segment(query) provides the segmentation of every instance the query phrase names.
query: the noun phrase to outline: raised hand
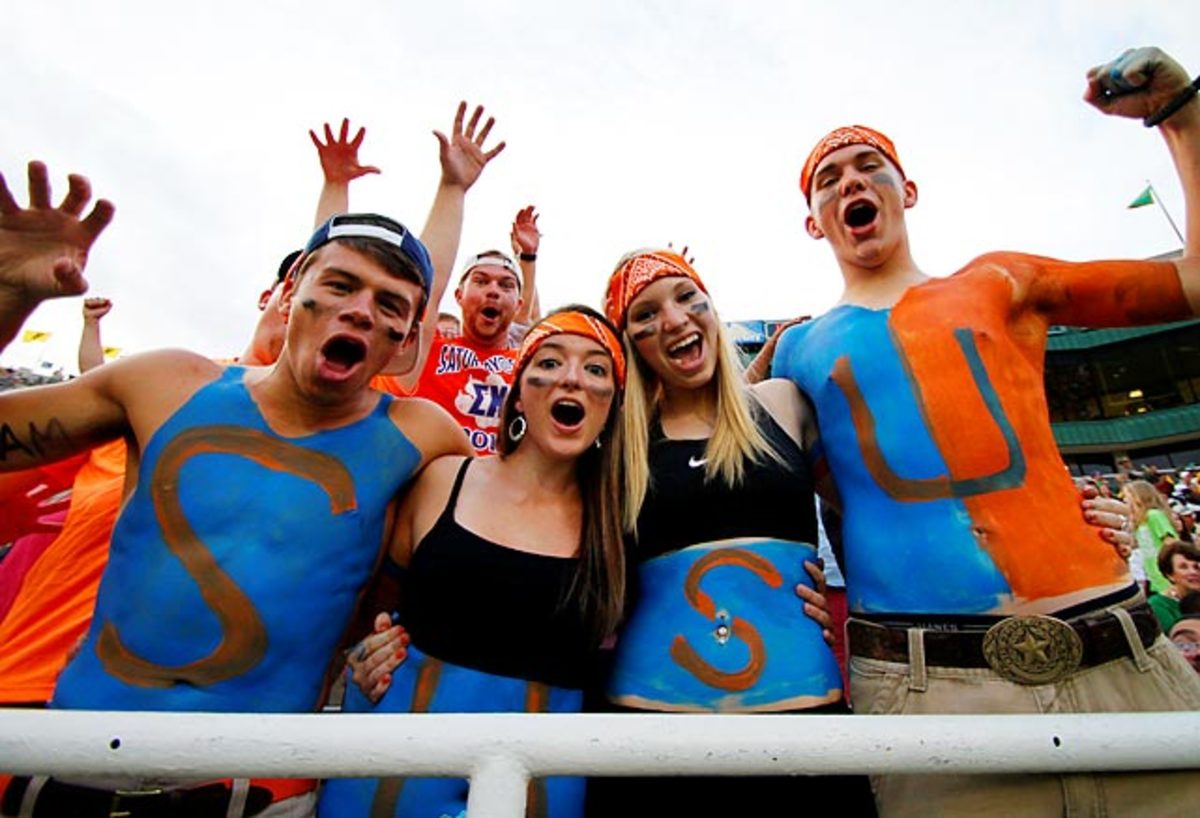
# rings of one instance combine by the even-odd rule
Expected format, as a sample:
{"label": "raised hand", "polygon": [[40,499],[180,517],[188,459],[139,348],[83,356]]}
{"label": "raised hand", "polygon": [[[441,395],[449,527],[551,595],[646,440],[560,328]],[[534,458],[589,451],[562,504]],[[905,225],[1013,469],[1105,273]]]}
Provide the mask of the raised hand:
{"label": "raised hand", "polygon": [[352,140],[348,140],[349,122],[344,117],[339,134],[335,139],[328,122],[324,124],[325,143],[322,143],[314,131],[309,131],[310,137],[317,150],[326,181],[333,184],[346,184],[355,179],[368,174],[377,174],[381,172],[376,166],[365,166],[358,163],[358,151],[365,136],[365,127],[360,127]]}
{"label": "raised hand", "polygon": [[85,218],[79,218],[91,197],[91,185],[85,177],[73,174],[68,176],[69,190],[58,208],[50,206],[51,193],[47,168],[43,163],[35,161],[28,164],[29,208],[21,208],[0,175],[0,292],[13,302],[32,306],[46,299],[82,294],[88,287],[83,272],[90,247],[112,218],[115,208],[107,200],[99,200]]}
{"label": "raised hand", "polygon": [[112,308],[112,303],[110,299],[99,297],[84,298],[82,314],[85,322],[97,322],[105,316]]}
{"label": "raised hand", "polygon": [[1190,79],[1185,70],[1176,61],[1156,47],[1142,47],[1127,50],[1116,59],[1102,65],[1091,68],[1087,73],[1087,88],[1084,95],[1085,101],[1107,114],[1132,118],[1144,118],[1158,111],[1189,85]]}
{"label": "raised hand", "polygon": [[520,210],[515,216],[510,235],[513,251],[515,255],[528,254],[536,254],[540,245],[541,234],[537,226],[538,215],[535,211],[534,206],[530,205]]}
{"label": "raised hand", "polygon": [[439,143],[443,184],[456,186],[466,190],[473,185],[486,165],[505,148],[506,143],[501,142],[489,151],[484,149],[485,142],[494,124],[494,118],[489,116],[481,128],[477,128],[485,110],[478,105],[464,128],[464,122],[467,106],[465,101],[459,103],[450,137],[436,130],[434,134]]}

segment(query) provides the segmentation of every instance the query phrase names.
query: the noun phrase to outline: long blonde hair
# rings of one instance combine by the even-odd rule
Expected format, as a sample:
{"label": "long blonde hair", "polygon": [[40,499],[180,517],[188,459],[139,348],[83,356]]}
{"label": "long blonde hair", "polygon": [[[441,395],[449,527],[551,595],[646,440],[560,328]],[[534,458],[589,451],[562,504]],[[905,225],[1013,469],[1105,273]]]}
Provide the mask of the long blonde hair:
{"label": "long blonde hair", "polygon": [[[713,432],[705,447],[705,481],[720,480],[731,488],[742,484],[747,462],[759,463],[768,458],[782,462],[782,458],[760,431],[755,421],[755,412],[763,410],[751,401],[737,354],[722,324],[717,320],[717,360],[713,378],[704,388],[716,391],[716,414]],[[636,351],[629,334],[626,330],[622,335],[628,366],[625,400],[620,419],[625,453],[625,478],[623,516],[625,530],[636,535],[638,517],[651,482],[648,458],[649,452],[650,425],[662,398],[662,387],[657,376]]]}
{"label": "long blonde hair", "polygon": [[1137,480],[1126,483],[1125,487],[1126,499],[1132,510],[1132,524],[1135,529],[1144,522],[1150,510],[1157,509],[1166,515],[1168,519],[1173,521],[1173,512],[1166,500],[1154,485],[1144,480]]}

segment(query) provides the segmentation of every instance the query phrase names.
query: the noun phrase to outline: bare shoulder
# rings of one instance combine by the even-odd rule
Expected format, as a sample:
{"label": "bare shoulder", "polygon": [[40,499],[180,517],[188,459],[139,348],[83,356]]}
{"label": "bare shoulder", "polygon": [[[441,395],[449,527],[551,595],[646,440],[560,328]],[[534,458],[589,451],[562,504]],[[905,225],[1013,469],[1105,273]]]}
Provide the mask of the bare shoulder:
{"label": "bare shoulder", "polygon": [[452,485],[462,465],[469,457],[457,455],[447,455],[437,457],[429,461],[418,474],[415,489],[415,493],[431,496],[441,494],[448,496]]}
{"label": "bare shoulder", "polygon": [[133,355],[108,364],[95,370],[96,375],[116,379],[121,382],[132,381],[141,386],[151,381],[159,382],[159,388],[170,387],[171,382],[184,386],[211,381],[220,375],[225,367],[201,355],[183,349],[163,349]]}
{"label": "bare shoulder", "polygon": [[474,454],[462,428],[445,409],[433,402],[423,398],[399,398],[393,401],[389,409],[389,416],[401,431],[422,453],[422,465],[444,455],[459,455],[468,456]]}
{"label": "bare shoulder", "polygon": [[805,442],[811,437],[805,430],[814,426],[814,418],[808,403],[798,388],[792,381],[781,378],[772,378],[760,382],[750,387],[752,394],[762,407],[799,447],[805,448]]}
{"label": "bare shoulder", "polygon": [[181,349],[164,349],[134,355],[91,370],[84,378],[95,376],[106,380],[104,388],[124,405],[133,431],[139,442],[145,442],[154,431],[201,388],[219,378],[225,367],[201,355]]}

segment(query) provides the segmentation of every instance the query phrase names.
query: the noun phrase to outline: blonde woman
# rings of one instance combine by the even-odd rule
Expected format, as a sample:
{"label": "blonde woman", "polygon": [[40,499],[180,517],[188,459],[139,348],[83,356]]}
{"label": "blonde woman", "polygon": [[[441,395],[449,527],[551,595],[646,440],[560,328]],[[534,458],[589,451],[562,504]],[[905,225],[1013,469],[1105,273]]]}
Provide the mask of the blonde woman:
{"label": "blonde woman", "polygon": [[1165,498],[1150,482],[1135,479],[1126,485],[1124,495],[1132,511],[1132,522],[1137,549],[1133,559],[1140,561],[1151,592],[1162,594],[1171,584],[1158,568],[1158,555],[1165,538],[1179,538],[1179,532],[1173,520],[1174,515]]}
{"label": "blonde woman", "polygon": [[[748,388],[703,282],[685,258],[670,251],[645,250],[624,256],[610,279],[604,312],[623,333],[628,366],[626,401],[620,418],[625,440],[624,517],[631,573],[629,614],[618,637],[606,691],[610,707],[633,712],[846,712],[839,669],[821,630],[829,621],[817,592],[815,478],[804,452],[816,442],[812,418],[794,385],[769,379]],[[680,815],[729,814],[728,805],[741,800],[757,814],[784,814],[806,802],[835,803],[852,815],[874,814],[866,777],[765,777],[592,780],[590,797],[594,814],[615,814],[621,803],[663,803]]]}

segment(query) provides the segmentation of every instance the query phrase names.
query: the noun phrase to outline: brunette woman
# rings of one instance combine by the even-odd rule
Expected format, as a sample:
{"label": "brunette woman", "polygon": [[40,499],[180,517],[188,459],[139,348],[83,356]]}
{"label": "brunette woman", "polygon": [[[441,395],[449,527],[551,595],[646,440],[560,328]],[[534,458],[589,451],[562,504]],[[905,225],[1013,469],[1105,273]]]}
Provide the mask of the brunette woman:
{"label": "brunette woman", "polygon": [[[570,307],[551,314],[528,332],[519,354],[513,386],[504,403],[499,457],[476,459],[446,457],[431,462],[400,506],[390,550],[391,559],[404,570],[399,616],[411,640],[406,661],[391,674],[390,685],[375,709],[349,684],[346,710],[385,712],[578,712],[597,648],[614,630],[622,611],[625,574],[619,512],[620,432],[617,417],[625,374],[624,355],[614,330],[601,315],[585,307]],[[452,779],[329,780],[322,793],[320,813],[331,816],[457,816],[466,808],[467,781]],[[583,781],[574,777],[538,780],[530,791],[532,814],[567,817],[582,814]]]}

